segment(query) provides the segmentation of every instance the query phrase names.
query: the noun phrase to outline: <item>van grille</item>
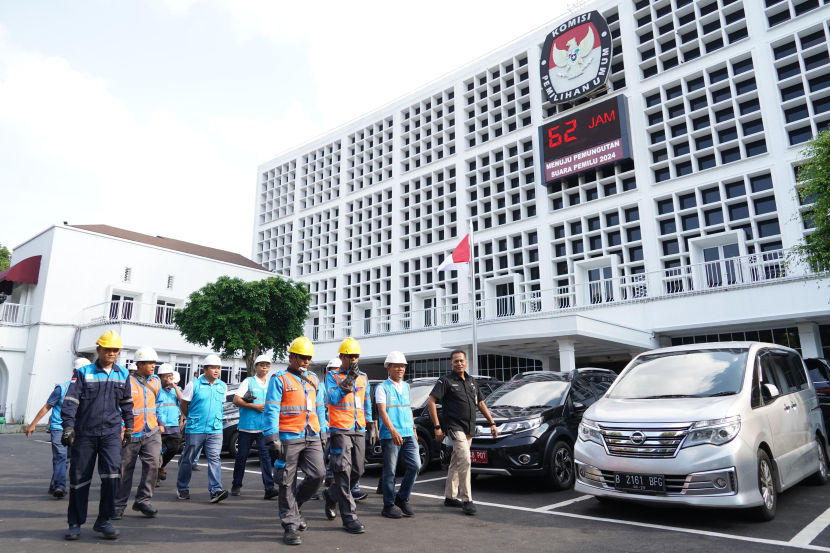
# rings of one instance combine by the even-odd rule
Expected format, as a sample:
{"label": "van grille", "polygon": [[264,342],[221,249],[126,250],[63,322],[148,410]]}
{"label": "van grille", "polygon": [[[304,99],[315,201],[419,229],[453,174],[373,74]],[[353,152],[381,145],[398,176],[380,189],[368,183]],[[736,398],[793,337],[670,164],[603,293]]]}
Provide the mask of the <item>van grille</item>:
{"label": "van grille", "polygon": [[650,458],[673,458],[691,427],[691,423],[667,423],[663,424],[625,423],[612,423],[606,424],[598,423],[609,455],[625,457]]}

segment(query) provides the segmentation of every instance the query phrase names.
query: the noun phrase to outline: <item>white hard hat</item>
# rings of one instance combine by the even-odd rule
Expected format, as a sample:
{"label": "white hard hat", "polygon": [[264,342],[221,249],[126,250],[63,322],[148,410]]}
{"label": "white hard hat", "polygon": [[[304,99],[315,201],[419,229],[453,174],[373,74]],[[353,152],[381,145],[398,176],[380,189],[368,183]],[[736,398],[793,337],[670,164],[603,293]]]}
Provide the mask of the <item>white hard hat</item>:
{"label": "white hard hat", "polygon": [[335,357],[329,361],[326,368],[328,369],[331,368],[338,368],[342,366],[342,363],[339,357]]}
{"label": "white hard hat", "polygon": [[221,360],[219,356],[215,354],[211,354],[206,356],[203,362],[203,367],[212,366],[221,366]]}
{"label": "white hard hat", "polygon": [[172,366],[168,363],[163,363],[160,367],[157,374],[159,375],[170,374],[174,373],[174,370]]}
{"label": "white hard hat", "polygon": [[270,357],[264,354],[260,354],[256,359],[254,364],[265,363],[269,363],[269,365],[272,361]]}
{"label": "white hard hat", "polygon": [[90,364],[89,360],[85,358],[79,357],[74,362],[74,369],[78,369],[82,367],[86,366]]}
{"label": "white hard hat", "polygon": [[136,371],[137,369],[137,365],[134,363],[130,363],[127,367],[128,371],[131,372]]}
{"label": "white hard hat", "polygon": [[180,373],[178,372],[173,372],[174,376],[173,380],[174,384],[178,384],[181,378]]}
{"label": "white hard hat", "polygon": [[138,349],[135,355],[134,360],[136,363],[141,362],[158,362],[158,356],[156,352],[153,348],[145,346]]}
{"label": "white hard hat", "polygon": [[407,364],[406,358],[402,352],[398,351],[391,351],[388,355],[383,366],[388,367],[389,363],[402,364]]}

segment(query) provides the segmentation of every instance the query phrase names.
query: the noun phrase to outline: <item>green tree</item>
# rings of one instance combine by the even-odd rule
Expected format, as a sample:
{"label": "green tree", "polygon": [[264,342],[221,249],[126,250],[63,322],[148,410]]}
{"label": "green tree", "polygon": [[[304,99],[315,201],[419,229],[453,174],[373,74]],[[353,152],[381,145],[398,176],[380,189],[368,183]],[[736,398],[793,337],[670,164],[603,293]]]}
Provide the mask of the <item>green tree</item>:
{"label": "green tree", "polygon": [[[9,268],[11,264],[11,252],[4,246],[0,243],[0,271],[3,271]],[[0,292],[0,304],[4,303],[6,299],[6,295]]]}
{"label": "green tree", "polygon": [[248,283],[242,279],[223,276],[190,295],[186,307],[175,310],[173,319],[176,326],[188,342],[211,348],[223,357],[230,358],[240,351],[245,359],[248,375],[254,375],[254,359],[264,351],[273,350],[276,358],[283,359],[285,351],[292,340],[303,334],[303,326],[307,316],[311,297],[303,284],[274,277]]}
{"label": "green tree", "polygon": [[805,161],[797,172],[797,194],[802,205],[810,204],[810,208],[800,214],[802,219],[814,227],[814,231],[809,235],[794,249],[793,254],[798,260],[805,262],[815,271],[830,269],[830,131],[822,131],[808,142],[801,154]]}

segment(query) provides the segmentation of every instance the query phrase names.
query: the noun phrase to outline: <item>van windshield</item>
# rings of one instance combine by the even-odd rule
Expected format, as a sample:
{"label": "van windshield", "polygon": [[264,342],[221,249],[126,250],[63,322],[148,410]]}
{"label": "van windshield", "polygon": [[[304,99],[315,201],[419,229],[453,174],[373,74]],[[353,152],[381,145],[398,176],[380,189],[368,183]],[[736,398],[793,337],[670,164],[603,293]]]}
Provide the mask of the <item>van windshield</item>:
{"label": "van windshield", "polygon": [[612,399],[651,399],[724,396],[737,394],[741,390],[743,381],[748,349],[738,348],[694,350],[667,352],[641,356],[619,377],[608,397]]}

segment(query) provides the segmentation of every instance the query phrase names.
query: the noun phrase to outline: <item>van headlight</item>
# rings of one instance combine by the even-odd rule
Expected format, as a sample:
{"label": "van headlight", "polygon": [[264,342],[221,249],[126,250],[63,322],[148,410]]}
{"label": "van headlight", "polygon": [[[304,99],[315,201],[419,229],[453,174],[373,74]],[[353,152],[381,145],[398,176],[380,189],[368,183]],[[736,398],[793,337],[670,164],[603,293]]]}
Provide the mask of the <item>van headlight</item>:
{"label": "van headlight", "polygon": [[600,445],[604,445],[601,432],[596,422],[583,418],[578,429],[579,438],[584,441],[592,441]]}
{"label": "van headlight", "polygon": [[741,417],[739,415],[721,419],[700,421],[693,424],[683,445],[683,448],[695,446],[703,444],[722,445],[727,443],[734,439],[740,431],[741,423]]}
{"label": "van headlight", "polygon": [[542,417],[538,418],[515,422],[506,423],[497,429],[499,434],[511,434],[534,429],[542,425]]}

